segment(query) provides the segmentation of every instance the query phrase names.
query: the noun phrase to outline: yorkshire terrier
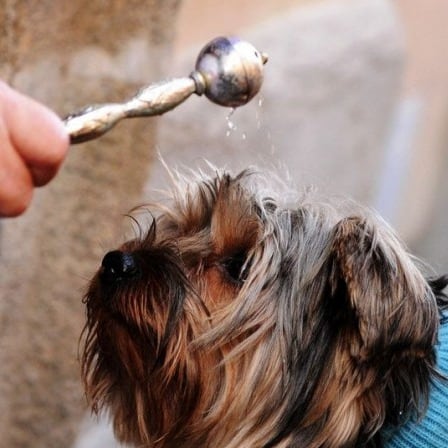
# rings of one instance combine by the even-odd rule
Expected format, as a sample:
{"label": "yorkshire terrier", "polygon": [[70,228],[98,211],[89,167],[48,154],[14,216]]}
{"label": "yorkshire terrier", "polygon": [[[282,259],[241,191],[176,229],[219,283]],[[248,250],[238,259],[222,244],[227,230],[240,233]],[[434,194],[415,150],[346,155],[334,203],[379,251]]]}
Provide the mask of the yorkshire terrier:
{"label": "yorkshire terrier", "polygon": [[293,205],[287,203],[285,191],[277,186],[269,192],[270,179],[249,169],[235,176],[220,171],[209,177],[201,173],[189,181],[179,176],[170,203],[155,204],[150,229],[114,251],[107,253],[85,296],[87,322],[83,335],[82,372],[87,396],[95,412],[106,407],[112,418],[117,439],[139,447],[170,448],[216,448],[297,447],[301,448],[382,447],[387,431],[425,413],[431,383],[440,377],[436,364],[435,348],[442,311],[448,306],[443,290],[448,282],[446,277],[427,279],[419,262],[409,254],[389,226],[369,210],[317,200],[305,192]]}

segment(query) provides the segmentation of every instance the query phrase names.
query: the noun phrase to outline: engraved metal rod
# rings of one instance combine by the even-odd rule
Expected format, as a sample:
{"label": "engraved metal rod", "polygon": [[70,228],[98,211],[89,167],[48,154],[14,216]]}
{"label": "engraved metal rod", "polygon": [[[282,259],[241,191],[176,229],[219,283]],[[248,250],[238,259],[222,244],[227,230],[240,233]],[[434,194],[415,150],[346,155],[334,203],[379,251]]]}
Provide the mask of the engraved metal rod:
{"label": "engraved metal rod", "polygon": [[248,42],[235,38],[219,37],[208,43],[201,51],[197,59],[195,69],[188,77],[174,79],[150,85],[141,89],[137,94],[128,101],[121,103],[111,103],[88,106],[77,112],[65,118],[64,122],[72,144],[84,142],[101,136],[113,127],[124,118],[160,115],[174,108],[183,102],[194,93],[200,95],[204,94],[208,99],[217,104],[228,107],[236,107],[246,104],[258,93],[263,81],[263,66],[267,61],[267,55],[259,52]]}

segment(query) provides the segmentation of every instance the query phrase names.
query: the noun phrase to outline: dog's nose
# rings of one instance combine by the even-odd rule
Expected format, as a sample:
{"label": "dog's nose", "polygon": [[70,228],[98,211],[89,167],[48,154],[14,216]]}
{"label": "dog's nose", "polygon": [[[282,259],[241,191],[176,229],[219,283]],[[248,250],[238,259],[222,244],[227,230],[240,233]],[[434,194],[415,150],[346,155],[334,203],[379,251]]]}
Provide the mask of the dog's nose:
{"label": "dog's nose", "polygon": [[115,282],[134,277],[138,271],[137,265],[135,259],[132,254],[116,250],[107,253],[102,260],[102,266],[100,270],[100,279],[106,282]]}

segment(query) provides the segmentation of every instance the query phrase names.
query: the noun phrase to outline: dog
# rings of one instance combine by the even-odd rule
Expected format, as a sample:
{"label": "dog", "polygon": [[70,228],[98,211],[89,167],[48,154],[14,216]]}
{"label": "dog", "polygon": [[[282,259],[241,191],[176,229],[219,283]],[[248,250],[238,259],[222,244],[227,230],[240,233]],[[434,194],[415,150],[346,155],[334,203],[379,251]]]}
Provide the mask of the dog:
{"label": "dog", "polygon": [[411,255],[388,225],[372,211],[345,202],[338,204],[318,199],[308,191],[294,198],[276,177],[249,169],[234,176],[225,171],[187,176],[177,175],[171,199],[151,206],[153,220],[149,228],[117,249],[106,254],[85,295],[86,319],[81,357],[82,375],[87,397],[95,413],[106,408],[112,417],[115,434],[120,441],[140,447],[172,448],[377,447],[384,445],[388,431],[424,414],[432,382],[440,379],[435,352],[441,316],[448,303],[443,291],[448,282],[448,277],[428,278],[421,263]]}

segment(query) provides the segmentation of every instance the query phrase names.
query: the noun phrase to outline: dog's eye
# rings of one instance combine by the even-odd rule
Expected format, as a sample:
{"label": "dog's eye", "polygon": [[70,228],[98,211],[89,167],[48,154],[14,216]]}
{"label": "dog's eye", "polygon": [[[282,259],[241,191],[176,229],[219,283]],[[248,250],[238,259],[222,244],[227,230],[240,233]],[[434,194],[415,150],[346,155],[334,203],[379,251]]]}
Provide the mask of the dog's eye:
{"label": "dog's eye", "polygon": [[246,280],[248,272],[248,263],[246,262],[247,256],[246,252],[239,252],[225,259],[222,261],[222,265],[231,281],[240,284]]}

